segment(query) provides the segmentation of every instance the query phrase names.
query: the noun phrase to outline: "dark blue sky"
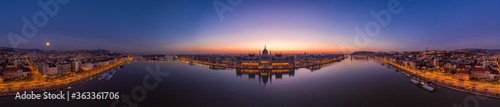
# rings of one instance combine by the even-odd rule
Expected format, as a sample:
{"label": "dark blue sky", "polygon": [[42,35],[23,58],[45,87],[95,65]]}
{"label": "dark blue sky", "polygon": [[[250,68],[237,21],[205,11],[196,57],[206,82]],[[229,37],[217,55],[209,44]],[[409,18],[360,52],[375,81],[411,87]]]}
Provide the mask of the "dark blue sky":
{"label": "dark blue sky", "polygon": [[[104,49],[118,52],[137,53],[200,53],[223,52],[248,52],[260,49],[265,45],[274,50],[281,51],[303,51],[340,52],[339,43],[353,44],[356,33],[353,29],[357,26],[363,29],[365,24],[376,19],[370,15],[370,11],[378,11],[387,8],[387,3],[391,0],[245,0],[237,6],[231,6],[235,11],[223,13],[224,20],[220,20],[212,2],[216,0],[73,0],[68,3],[59,7],[59,12],[53,17],[49,17],[48,23],[42,27],[38,27],[38,33],[25,44],[20,44],[19,48],[37,48],[49,50]],[[404,8],[401,13],[392,15],[392,19],[389,25],[380,29],[381,33],[376,37],[370,38],[371,42],[366,46],[349,50],[396,51],[405,50],[423,50],[427,47],[434,49],[483,48],[500,48],[500,0],[400,0],[400,5]],[[0,12],[2,16],[0,22],[0,47],[12,47],[7,36],[9,32],[22,36],[21,29],[24,23],[20,18],[24,16],[31,20],[35,12],[42,11],[36,0],[3,0],[0,4]],[[45,46],[45,42],[50,42],[51,46]],[[225,0],[220,0],[226,4]]]}

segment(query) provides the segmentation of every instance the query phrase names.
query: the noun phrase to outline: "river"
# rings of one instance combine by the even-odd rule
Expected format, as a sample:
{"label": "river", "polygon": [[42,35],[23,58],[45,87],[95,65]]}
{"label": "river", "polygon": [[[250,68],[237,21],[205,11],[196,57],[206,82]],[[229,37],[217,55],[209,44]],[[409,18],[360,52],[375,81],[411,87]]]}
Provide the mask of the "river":
{"label": "river", "polygon": [[[470,94],[439,87],[435,92],[428,92],[412,84],[409,79],[401,73],[383,66],[379,63],[372,60],[356,60],[346,59],[340,62],[329,64],[319,69],[312,70],[303,68],[280,73],[255,74],[236,70],[215,70],[205,66],[192,65],[181,62],[133,62],[118,70],[111,79],[102,81],[94,78],[62,91],[77,92],[121,92],[121,100],[134,93],[141,98],[128,97],[131,102],[141,107],[149,107],[166,106],[170,107],[189,106],[219,107],[224,106],[237,107],[259,107],[263,106],[276,107],[330,107],[334,106],[343,107],[455,107],[491,107],[500,105],[500,100],[480,97]],[[21,107],[30,106],[61,106],[84,107],[109,107],[116,100],[15,100],[13,96],[0,97],[0,105]],[[144,87],[143,78],[149,78],[148,83],[158,83],[158,86],[147,90],[137,91],[140,87]],[[146,68],[151,67],[153,71],[158,67],[161,73],[169,73],[165,76],[151,75]],[[123,100],[117,103],[116,107],[127,106]],[[155,76],[160,77],[161,81],[155,81]]]}

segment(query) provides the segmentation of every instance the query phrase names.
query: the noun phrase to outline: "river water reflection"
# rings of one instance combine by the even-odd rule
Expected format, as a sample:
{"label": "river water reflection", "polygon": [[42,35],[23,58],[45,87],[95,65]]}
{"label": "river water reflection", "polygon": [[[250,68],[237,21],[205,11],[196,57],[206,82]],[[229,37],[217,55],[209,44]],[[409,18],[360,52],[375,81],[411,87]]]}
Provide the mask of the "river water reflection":
{"label": "river water reflection", "polygon": [[[336,106],[345,107],[358,107],[362,106],[377,107],[393,106],[398,107],[456,107],[453,105],[463,105],[465,100],[472,104],[476,100],[480,107],[490,107],[500,105],[500,100],[494,99],[478,99],[473,95],[452,90],[438,87],[436,92],[430,93],[412,84],[408,78],[402,74],[386,67],[377,62],[370,60],[357,60],[345,59],[345,60],[317,67],[286,70],[263,71],[235,69],[211,69],[205,66],[190,65],[182,62],[135,62],[125,65],[125,68],[118,70],[110,80],[102,81],[93,79],[72,87],[69,91],[77,91],[81,92],[88,91],[115,91],[123,94],[130,95],[134,87],[143,85],[143,80],[148,74],[146,67],[154,68],[159,65],[159,71],[169,73],[168,77],[163,77],[159,86],[152,90],[147,90],[144,101],[131,100],[141,106],[153,107],[162,106],[231,106],[246,106],[255,107],[266,106],[309,107],[313,106],[326,107]],[[94,107],[111,106],[112,100],[14,100],[13,96],[0,97],[0,104],[15,106],[38,106],[42,105]],[[122,102],[116,106],[123,106]]]}

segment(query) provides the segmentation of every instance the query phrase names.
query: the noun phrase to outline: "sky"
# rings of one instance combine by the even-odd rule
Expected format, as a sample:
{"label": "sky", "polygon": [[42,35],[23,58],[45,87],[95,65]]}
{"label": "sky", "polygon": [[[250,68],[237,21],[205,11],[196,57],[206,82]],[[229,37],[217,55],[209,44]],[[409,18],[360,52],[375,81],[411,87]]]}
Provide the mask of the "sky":
{"label": "sky", "polygon": [[[225,0],[73,0],[66,3],[58,3],[59,8],[56,14],[47,14],[39,4],[37,0],[3,0],[0,4],[0,47],[13,47],[12,37],[24,38],[26,41],[15,46],[19,48],[36,48],[47,50],[104,49],[115,52],[153,54],[179,53],[256,53],[265,47],[272,52],[295,53],[307,52],[312,53],[347,53],[360,50],[375,51],[415,51],[429,49],[451,50],[465,48],[477,48],[500,49],[500,9],[500,1],[496,0],[241,0],[242,2],[233,5]],[[402,10],[398,13],[392,13],[388,25],[370,29],[380,32],[374,36],[366,36],[360,41],[361,36],[353,29],[358,28],[366,32],[365,26],[372,22],[380,24],[370,12],[387,11],[390,3],[400,2],[397,6]],[[32,18],[43,14],[47,15],[45,24],[36,22],[37,33],[33,35],[24,35],[22,30],[26,24],[23,17],[33,24],[35,20],[43,22],[43,17]],[[217,10],[222,8],[213,5],[218,1],[232,10],[219,15]],[[17,35],[9,38],[9,32]],[[46,42],[50,42],[50,46],[46,46]],[[43,2],[54,0],[39,0]]]}

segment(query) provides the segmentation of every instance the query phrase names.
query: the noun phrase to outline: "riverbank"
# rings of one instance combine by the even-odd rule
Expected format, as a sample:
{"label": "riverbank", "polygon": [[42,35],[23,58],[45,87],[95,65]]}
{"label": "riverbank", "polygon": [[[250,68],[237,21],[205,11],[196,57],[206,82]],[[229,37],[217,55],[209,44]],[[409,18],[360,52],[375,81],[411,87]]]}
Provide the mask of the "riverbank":
{"label": "riverbank", "polygon": [[208,68],[221,69],[227,68],[236,69],[244,69],[261,70],[265,70],[284,69],[289,69],[308,68],[316,68],[320,65],[329,64],[329,63],[338,62],[345,59],[347,57],[343,57],[339,58],[335,58],[322,62],[305,64],[299,65],[281,66],[247,66],[229,65],[221,64],[205,62],[193,60],[189,60],[181,61],[182,62],[194,65],[195,64],[200,65],[204,65],[210,67]]}
{"label": "riverbank", "polygon": [[487,83],[482,82],[468,81],[461,81],[457,79],[453,78],[449,76],[440,75],[435,73],[422,72],[418,70],[405,67],[389,61],[383,59],[379,59],[375,58],[377,61],[388,64],[413,75],[421,79],[432,82],[437,85],[441,87],[443,87],[454,90],[483,96],[493,98],[500,99],[500,86],[496,85],[492,85]]}
{"label": "riverbank", "polygon": [[124,59],[96,69],[77,74],[67,77],[63,77],[53,80],[48,81],[40,80],[27,81],[21,82],[1,83],[0,86],[0,96],[4,96],[13,95],[17,93],[17,92],[28,91],[40,92],[49,91],[67,88],[68,86],[72,86],[82,82],[86,79],[106,71],[113,68],[117,67],[123,64],[132,60],[132,59],[128,58],[130,59]]}

